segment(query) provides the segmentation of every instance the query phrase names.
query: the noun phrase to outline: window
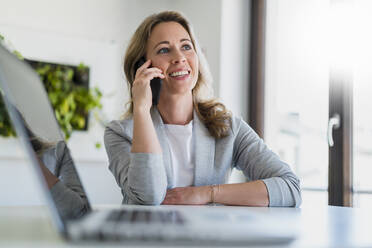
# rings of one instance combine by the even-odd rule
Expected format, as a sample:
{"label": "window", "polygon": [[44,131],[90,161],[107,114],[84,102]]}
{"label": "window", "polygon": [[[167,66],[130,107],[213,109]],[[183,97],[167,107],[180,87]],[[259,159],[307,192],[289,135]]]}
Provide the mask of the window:
{"label": "window", "polygon": [[268,1],[267,6],[266,60],[265,113],[265,140],[281,158],[289,163],[301,178],[303,189],[326,190],[328,182],[328,148],[326,136],[328,117],[328,85],[329,73],[328,62],[325,57],[326,44],[322,38],[326,32],[325,21],[327,17],[328,4],[324,0],[306,1],[280,0],[282,1]]}
{"label": "window", "polygon": [[354,128],[353,132],[354,140],[354,151],[353,155],[354,173],[354,205],[359,206],[363,206],[367,205],[372,206],[372,182],[371,178],[372,172],[372,100],[372,71],[370,67],[372,56],[372,32],[370,26],[372,22],[372,18],[371,14],[372,8],[372,2],[367,0],[359,0],[354,3],[354,18],[356,27],[354,37],[356,42],[354,58],[355,62],[354,67],[353,79],[354,83]]}
{"label": "window", "polygon": [[[266,20],[266,56],[265,87],[265,139],[269,146],[284,160],[288,162],[296,173],[300,176],[306,202],[306,192],[322,192],[327,195],[328,183],[329,159],[333,163],[329,151],[327,131],[330,107],[338,103],[330,96],[336,87],[332,83],[331,68],[346,69],[350,77],[348,82],[353,90],[349,92],[343,88],[344,94],[353,93],[350,103],[352,110],[350,116],[345,118],[352,118],[350,127],[351,137],[348,143],[352,150],[352,165],[354,206],[372,205],[372,181],[369,177],[372,173],[372,89],[372,71],[369,64],[372,58],[372,32],[370,28],[372,21],[372,2],[365,0],[352,1],[348,0],[325,1],[321,0],[283,0],[279,1],[267,1]],[[311,199],[314,199],[314,193],[311,193]]]}

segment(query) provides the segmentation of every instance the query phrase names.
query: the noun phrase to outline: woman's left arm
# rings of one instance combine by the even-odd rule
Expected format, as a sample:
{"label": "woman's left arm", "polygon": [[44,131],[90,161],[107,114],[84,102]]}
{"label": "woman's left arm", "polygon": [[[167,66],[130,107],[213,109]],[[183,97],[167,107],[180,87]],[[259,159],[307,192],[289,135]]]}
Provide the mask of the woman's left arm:
{"label": "woman's left arm", "polygon": [[268,206],[269,203],[268,192],[263,181],[257,180],[252,182],[232,184],[215,185],[211,186],[185,187],[181,187],[168,190],[165,198],[162,204],[177,205],[177,204],[184,205],[204,205],[210,203],[217,203],[227,205],[256,206]]}
{"label": "woman's left arm", "polygon": [[288,164],[282,161],[275,153],[271,151],[263,141],[246,122],[240,120],[237,134],[234,143],[234,161],[237,168],[242,170],[249,181],[254,181],[258,180],[263,182],[266,187],[269,201],[269,206],[280,207],[298,207],[301,203],[301,195],[300,182],[297,176],[293,172]]}
{"label": "woman's left arm", "polygon": [[185,187],[168,190],[163,204],[206,204],[210,202],[214,202],[229,205],[266,206],[297,207],[301,204],[301,196],[300,183],[298,177],[293,173],[288,164],[280,160],[280,158],[267,147],[263,141],[244,121],[235,119],[235,128],[236,134],[234,142],[234,148],[233,161],[237,168],[242,170],[249,182],[237,184],[225,184],[217,186],[213,186]]}

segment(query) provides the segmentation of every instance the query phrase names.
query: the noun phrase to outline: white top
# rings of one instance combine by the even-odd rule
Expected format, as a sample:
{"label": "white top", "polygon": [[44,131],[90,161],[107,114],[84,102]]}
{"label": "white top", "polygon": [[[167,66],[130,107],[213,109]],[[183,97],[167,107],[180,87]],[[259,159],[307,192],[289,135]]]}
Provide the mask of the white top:
{"label": "white top", "polygon": [[174,187],[184,187],[193,185],[194,177],[194,169],[195,165],[194,158],[194,152],[192,135],[193,131],[193,121],[192,121],[186,125],[178,125],[166,124],[165,132],[168,139],[171,157],[173,173],[174,177]]}

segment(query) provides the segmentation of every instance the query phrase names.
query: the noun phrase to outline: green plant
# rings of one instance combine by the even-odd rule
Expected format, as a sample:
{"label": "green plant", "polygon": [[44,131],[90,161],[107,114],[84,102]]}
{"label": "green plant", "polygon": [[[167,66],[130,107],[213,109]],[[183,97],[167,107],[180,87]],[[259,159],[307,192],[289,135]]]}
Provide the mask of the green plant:
{"label": "green plant", "polygon": [[10,118],[6,109],[5,104],[3,100],[1,89],[0,90],[0,136],[9,137],[15,137],[16,135],[16,134],[11,124],[10,119]]}
{"label": "green plant", "polygon": [[[77,67],[39,62],[32,61],[28,61],[39,75],[44,85],[51,103],[54,109],[57,120],[61,128],[65,135],[66,139],[70,137],[73,130],[82,130],[87,129],[87,123],[89,111],[95,108],[102,108],[101,101],[102,93],[98,88],[88,89],[89,73],[89,69],[82,63]],[[1,94],[0,92],[0,136],[9,137],[15,137],[16,134],[13,128]],[[14,50],[13,52],[18,58],[23,59],[21,54]],[[0,41],[5,39],[0,35]]]}
{"label": "green plant", "polygon": [[[2,94],[3,94],[2,90],[0,88],[0,136],[9,137],[15,137],[16,135],[15,131],[14,130],[10,121],[10,118],[6,109]],[[0,44],[4,44],[3,43],[5,40],[4,36],[0,34]]]}
{"label": "green plant", "polygon": [[56,117],[67,139],[69,138],[73,130],[83,130],[87,128],[87,123],[89,111],[95,108],[102,108],[100,101],[102,94],[98,88],[89,89],[83,85],[84,81],[84,78],[88,79],[89,72],[87,67],[81,64],[74,70],[71,66],[51,64],[39,62],[36,62],[33,66],[36,71],[39,75],[44,85],[51,103],[54,109]]}

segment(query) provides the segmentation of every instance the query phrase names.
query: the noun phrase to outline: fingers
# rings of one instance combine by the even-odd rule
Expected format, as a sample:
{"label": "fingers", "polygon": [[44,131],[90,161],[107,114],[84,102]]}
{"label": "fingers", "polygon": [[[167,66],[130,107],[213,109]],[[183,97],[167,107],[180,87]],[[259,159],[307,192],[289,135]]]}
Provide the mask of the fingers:
{"label": "fingers", "polygon": [[172,198],[167,195],[164,199],[162,203],[162,205],[171,205],[173,202]]}
{"label": "fingers", "polygon": [[178,188],[168,189],[165,197],[162,203],[164,205],[177,205],[188,204],[185,198],[186,190],[185,192],[186,187],[176,187]]}
{"label": "fingers", "polygon": [[161,73],[162,75],[162,71],[159,68],[153,67],[149,68],[145,68],[142,70],[137,72],[136,77],[140,77],[144,75],[147,75],[151,73]]}
{"label": "fingers", "polygon": [[136,73],[140,72],[147,68],[151,65],[151,60],[147,60],[144,64],[137,69]]}
{"label": "fingers", "polygon": [[137,69],[135,77],[136,78],[135,81],[140,81],[136,79],[142,79],[147,81],[152,79],[156,77],[162,78],[166,78],[165,77],[162,72],[163,71],[158,68],[154,67],[149,68],[149,67],[151,64],[151,60],[147,60],[144,64]]}
{"label": "fingers", "polygon": [[144,71],[137,76],[136,76],[135,80],[133,84],[137,84],[140,82],[145,83],[145,84],[150,82],[151,80],[155,78],[159,78],[164,79],[165,77],[161,71],[162,70],[160,70],[156,68],[150,68],[145,71]]}
{"label": "fingers", "polygon": [[167,197],[163,200],[162,205],[178,205],[182,204],[182,201],[174,197]]}
{"label": "fingers", "polygon": [[163,205],[173,205],[171,200],[167,199],[163,199],[165,200],[160,204]]}
{"label": "fingers", "polygon": [[153,67],[154,68],[148,68],[141,72],[140,75],[142,76],[149,77],[154,76],[164,78],[164,76],[161,70],[157,68]]}
{"label": "fingers", "polygon": [[203,205],[207,203],[202,196],[200,192],[201,188],[199,187],[177,187],[179,188],[168,189],[166,195],[162,204],[167,205]]}
{"label": "fingers", "polygon": [[177,200],[176,199],[177,194],[176,196],[175,191],[174,189],[168,189],[165,197],[162,203],[162,205],[171,205],[176,204]]}

